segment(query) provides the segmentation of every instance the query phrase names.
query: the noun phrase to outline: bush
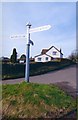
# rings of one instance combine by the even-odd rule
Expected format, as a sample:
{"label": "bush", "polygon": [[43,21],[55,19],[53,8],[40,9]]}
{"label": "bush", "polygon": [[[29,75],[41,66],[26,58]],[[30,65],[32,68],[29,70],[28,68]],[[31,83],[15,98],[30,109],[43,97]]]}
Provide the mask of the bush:
{"label": "bush", "polygon": [[[59,62],[54,62],[54,61],[43,63],[30,63],[30,76],[42,74],[52,71],[56,70],[63,69],[63,68],[68,66],[74,64],[71,60],[65,59],[61,59],[61,61]],[[4,64],[6,63],[2,64],[2,79],[6,79],[15,78],[24,77],[25,75],[25,64]]]}

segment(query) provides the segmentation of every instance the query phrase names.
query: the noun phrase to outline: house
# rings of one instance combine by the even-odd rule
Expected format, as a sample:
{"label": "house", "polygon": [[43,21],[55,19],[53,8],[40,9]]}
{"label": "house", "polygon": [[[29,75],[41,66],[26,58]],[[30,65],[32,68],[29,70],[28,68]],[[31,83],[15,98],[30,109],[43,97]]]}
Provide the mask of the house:
{"label": "house", "polygon": [[36,56],[35,57],[35,62],[47,62],[52,60],[52,57],[46,54],[41,54]]}
{"label": "house", "polygon": [[2,57],[1,56],[0,61],[2,61],[2,63],[9,63],[10,61],[11,60],[7,57]]}
{"label": "house", "polygon": [[63,53],[61,52],[61,48],[60,50],[58,49],[54,46],[53,46],[48,49],[42,49],[41,54],[40,54],[36,56],[35,56],[34,60],[35,58],[35,62],[44,62],[53,61],[60,58],[63,58]]}
{"label": "house", "polygon": [[[23,56],[19,59],[19,63],[26,63],[26,56],[25,55],[21,55]],[[34,62],[34,58],[30,57],[32,58],[29,58],[30,62]]]}
{"label": "house", "polygon": [[34,62],[34,58],[30,57],[30,62]]}

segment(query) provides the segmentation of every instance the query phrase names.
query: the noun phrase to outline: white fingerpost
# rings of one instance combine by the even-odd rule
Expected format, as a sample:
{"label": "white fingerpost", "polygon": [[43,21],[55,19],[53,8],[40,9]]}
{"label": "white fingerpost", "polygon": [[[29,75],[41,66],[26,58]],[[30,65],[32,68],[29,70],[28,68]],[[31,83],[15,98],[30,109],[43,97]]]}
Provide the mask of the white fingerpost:
{"label": "white fingerpost", "polygon": [[27,34],[25,35],[26,34],[18,35],[13,35],[9,37],[12,39],[25,38],[27,38],[26,49],[26,61],[25,74],[25,81],[29,82],[29,58],[30,48],[30,44],[33,45],[34,45],[33,41],[31,40],[30,39],[30,33],[38,32],[50,29],[51,27],[51,25],[47,25],[35,28],[29,29],[31,28],[31,24],[29,23],[27,23],[26,27],[27,25]]}
{"label": "white fingerpost", "polygon": [[30,35],[29,30],[31,26],[31,24],[29,23],[25,26],[27,26],[27,38],[26,51],[26,66],[25,70],[26,68],[25,73],[25,81],[29,82],[29,54],[30,50],[29,52],[30,48]]}

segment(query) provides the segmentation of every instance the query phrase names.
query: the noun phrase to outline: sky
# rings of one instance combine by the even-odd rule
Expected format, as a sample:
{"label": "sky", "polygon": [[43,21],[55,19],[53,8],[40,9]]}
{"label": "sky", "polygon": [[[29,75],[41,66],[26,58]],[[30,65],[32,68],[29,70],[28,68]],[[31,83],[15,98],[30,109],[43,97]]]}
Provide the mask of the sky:
{"label": "sky", "polygon": [[27,30],[26,26],[27,22],[30,22],[32,25],[31,29],[32,28],[34,28],[46,25],[51,25],[51,28],[48,30],[40,32],[32,33],[31,34],[31,39],[34,43],[34,46],[30,46],[30,58],[31,56],[33,57],[41,53],[41,50],[45,48],[51,48],[49,47],[54,46],[59,49],[61,48],[64,55],[64,57],[68,57],[76,48],[76,3],[74,2],[5,2],[3,3],[2,4],[2,56],[9,57],[11,56],[13,49],[14,48],[16,48],[18,55],[18,59],[22,54],[26,54],[26,38],[20,39],[22,38],[16,39],[10,39],[10,37],[11,35],[26,34],[26,30]]}

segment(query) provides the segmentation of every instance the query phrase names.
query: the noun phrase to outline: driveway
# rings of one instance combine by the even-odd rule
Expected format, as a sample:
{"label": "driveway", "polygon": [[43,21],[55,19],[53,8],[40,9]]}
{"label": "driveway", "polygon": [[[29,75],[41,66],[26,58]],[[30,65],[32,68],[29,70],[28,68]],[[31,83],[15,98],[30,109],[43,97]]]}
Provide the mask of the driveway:
{"label": "driveway", "polygon": [[[64,90],[69,94],[74,97],[76,97],[76,94],[77,90],[76,89],[77,87],[76,82],[77,84],[76,77],[76,65],[74,65],[67,68],[64,68],[64,69],[53,72],[48,73],[46,74],[35,76],[30,77],[30,82],[33,83],[48,84],[53,84],[57,85],[62,89]],[[4,80],[3,79],[2,84],[12,84],[19,83],[25,80],[24,78],[20,78],[18,79]]]}

